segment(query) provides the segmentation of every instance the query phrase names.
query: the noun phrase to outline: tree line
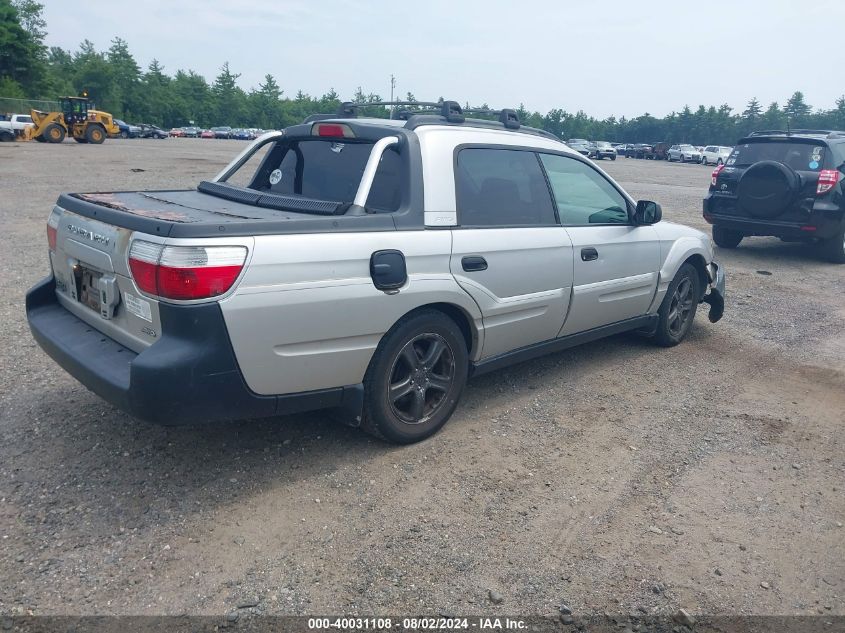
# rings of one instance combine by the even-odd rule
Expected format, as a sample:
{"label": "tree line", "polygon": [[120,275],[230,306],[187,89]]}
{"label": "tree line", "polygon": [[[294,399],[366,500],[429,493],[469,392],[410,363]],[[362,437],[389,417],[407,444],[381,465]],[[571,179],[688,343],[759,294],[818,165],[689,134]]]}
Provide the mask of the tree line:
{"label": "tree line", "polygon": [[[60,95],[77,95],[85,91],[99,108],[127,121],[151,123],[164,127],[225,125],[277,129],[298,123],[311,114],[335,112],[342,100],[334,88],[318,97],[298,91],[289,97],[272,74],[267,74],[258,86],[247,91],[238,86],[239,75],[225,61],[212,81],[191,70],[179,70],[170,75],[156,58],[142,70],[124,40],[116,36],[104,52],[86,38],[75,51],[45,46],[46,26],[42,5],[35,0],[0,0],[0,97],[53,100]],[[845,94],[829,109],[815,109],[805,102],[804,94],[797,90],[783,103],[762,104],[753,97],[742,112],[735,112],[728,104],[682,108],[661,118],[646,113],[635,118],[613,117],[597,119],[580,110],[574,113],[556,107],[545,114],[529,110],[521,103],[517,111],[523,124],[546,130],[563,139],[578,138],[624,142],[654,142],[659,141],[730,145],[753,130],[797,128],[845,129]],[[356,102],[380,102],[382,96],[359,89],[349,99]],[[373,106],[365,109],[365,115],[389,117],[388,108]],[[415,101],[413,93],[407,93],[406,100]]]}

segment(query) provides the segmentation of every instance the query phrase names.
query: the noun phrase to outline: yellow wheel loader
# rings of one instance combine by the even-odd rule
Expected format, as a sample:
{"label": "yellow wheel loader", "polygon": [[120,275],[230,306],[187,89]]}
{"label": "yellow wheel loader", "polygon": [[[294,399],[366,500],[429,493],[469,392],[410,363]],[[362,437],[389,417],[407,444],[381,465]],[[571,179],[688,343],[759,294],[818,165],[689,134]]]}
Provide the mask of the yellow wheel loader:
{"label": "yellow wheel loader", "polygon": [[62,111],[54,112],[44,112],[37,110],[31,110],[31,116],[35,126],[31,133],[32,138],[39,142],[60,143],[68,136],[80,143],[101,144],[109,136],[118,134],[119,130],[111,114],[93,109],[93,105],[87,97],[62,97],[58,99]]}

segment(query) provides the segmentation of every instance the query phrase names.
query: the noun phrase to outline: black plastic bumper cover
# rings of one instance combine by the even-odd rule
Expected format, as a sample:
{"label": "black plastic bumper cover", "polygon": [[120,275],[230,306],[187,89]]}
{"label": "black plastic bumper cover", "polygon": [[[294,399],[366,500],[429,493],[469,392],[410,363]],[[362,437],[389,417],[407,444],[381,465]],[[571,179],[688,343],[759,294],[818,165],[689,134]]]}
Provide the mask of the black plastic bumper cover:
{"label": "black plastic bumper cover", "polygon": [[716,277],[711,286],[710,292],[701,300],[711,306],[708,315],[709,322],[715,323],[721,319],[724,313],[724,306],[726,279],[724,271],[721,266],[714,262],[716,269]]}
{"label": "black plastic bumper cover", "polygon": [[294,394],[266,396],[256,394],[248,388],[238,367],[220,307],[216,304],[182,306],[160,303],[163,334],[155,344],[138,354],[102,334],[64,308],[56,298],[54,278],[48,277],[29,290],[26,297],[27,318],[35,340],[56,362],[89,389],[112,404],[138,418],[166,425],[175,425],[273,416],[325,408],[341,407],[360,414],[361,385]]}

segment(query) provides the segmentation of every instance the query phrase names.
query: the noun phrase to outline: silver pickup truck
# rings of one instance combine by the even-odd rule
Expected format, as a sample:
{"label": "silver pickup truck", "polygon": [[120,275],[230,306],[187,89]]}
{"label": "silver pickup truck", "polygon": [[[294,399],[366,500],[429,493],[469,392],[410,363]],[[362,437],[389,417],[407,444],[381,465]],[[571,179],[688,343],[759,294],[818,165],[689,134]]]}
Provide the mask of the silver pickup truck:
{"label": "silver pickup truck", "polygon": [[714,260],[710,239],[696,230],[661,220],[661,206],[649,201],[634,202],[606,173],[548,133],[521,126],[513,110],[502,110],[498,121],[467,119],[456,102],[445,102],[434,112],[403,112],[398,119],[357,118],[355,105],[345,104],[338,116],[316,116],[302,124],[259,137],[216,177],[191,190],[61,195],[46,224],[51,274],[27,293],[26,310],[33,336],[45,351],[88,388],[133,416],[167,425],[260,417],[317,409],[334,409],[345,421],[393,442],[410,443],[434,434],[453,413],[469,377],[623,331],[638,331],[665,346],[678,344],[690,331],[699,302],[709,303],[711,322],[723,314],[724,272]]}

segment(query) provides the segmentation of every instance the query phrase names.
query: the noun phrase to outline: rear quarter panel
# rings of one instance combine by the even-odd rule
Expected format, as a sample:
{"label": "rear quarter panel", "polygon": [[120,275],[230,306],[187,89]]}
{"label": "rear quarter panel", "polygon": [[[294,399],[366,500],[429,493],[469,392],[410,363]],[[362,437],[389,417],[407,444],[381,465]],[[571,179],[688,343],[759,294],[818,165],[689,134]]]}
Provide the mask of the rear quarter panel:
{"label": "rear quarter panel", "polygon": [[[240,368],[249,387],[258,394],[286,394],[356,384],[362,381],[371,357],[384,334],[404,315],[418,307],[433,303],[450,303],[461,309],[476,332],[481,332],[481,315],[473,301],[458,285],[448,270],[452,236],[449,231],[421,230],[397,232],[336,233],[256,237],[251,264],[235,293],[220,303]],[[372,253],[384,249],[397,249],[405,254],[409,280],[396,294],[387,294],[375,288],[370,277],[369,262]]]}

